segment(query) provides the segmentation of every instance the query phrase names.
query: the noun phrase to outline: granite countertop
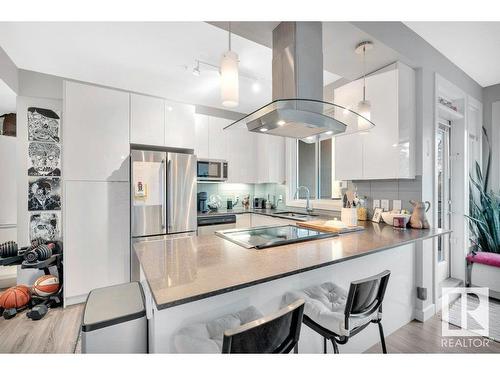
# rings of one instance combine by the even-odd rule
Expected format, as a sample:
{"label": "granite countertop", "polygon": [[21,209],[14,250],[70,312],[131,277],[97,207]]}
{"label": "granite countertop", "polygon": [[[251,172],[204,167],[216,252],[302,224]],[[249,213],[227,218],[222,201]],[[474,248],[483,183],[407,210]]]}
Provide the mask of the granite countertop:
{"label": "granite countertop", "polygon": [[314,269],[414,242],[449,233],[440,229],[415,230],[411,229],[400,231],[388,225],[359,221],[365,227],[364,231],[343,234],[337,237],[298,243],[259,250],[247,249],[213,234],[207,235],[181,235],[152,238],[133,244],[158,309],[162,309],[186,303]]}

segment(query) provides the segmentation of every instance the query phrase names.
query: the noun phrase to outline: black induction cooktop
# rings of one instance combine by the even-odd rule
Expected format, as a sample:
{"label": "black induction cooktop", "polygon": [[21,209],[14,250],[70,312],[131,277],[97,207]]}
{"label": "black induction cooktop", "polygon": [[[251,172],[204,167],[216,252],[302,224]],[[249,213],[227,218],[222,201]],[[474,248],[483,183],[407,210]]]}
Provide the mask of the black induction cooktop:
{"label": "black induction cooktop", "polygon": [[244,229],[236,229],[217,231],[216,234],[221,237],[248,249],[252,248],[261,249],[289,244],[294,243],[326,238],[337,236],[337,233],[325,232],[299,227],[294,225],[284,225],[280,226],[269,226]]}

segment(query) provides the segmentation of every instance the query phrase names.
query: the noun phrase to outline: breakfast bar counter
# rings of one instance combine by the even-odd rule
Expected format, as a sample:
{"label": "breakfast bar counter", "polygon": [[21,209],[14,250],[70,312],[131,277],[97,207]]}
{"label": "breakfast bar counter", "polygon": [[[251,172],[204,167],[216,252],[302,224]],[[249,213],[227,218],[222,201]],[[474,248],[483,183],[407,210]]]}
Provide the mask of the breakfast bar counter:
{"label": "breakfast bar counter", "polygon": [[365,230],[357,232],[342,234],[336,237],[305,242],[258,250],[245,248],[215,235],[194,236],[186,235],[170,236],[136,243],[134,247],[157,308],[162,309],[186,303],[250,286],[360,257],[444,234],[442,229],[417,230],[409,229],[403,231],[395,229],[390,225],[359,221]]}
{"label": "breakfast bar counter", "polygon": [[[208,321],[253,305],[266,314],[278,310],[282,304],[282,297],[287,291],[296,290],[330,281],[348,290],[350,282],[370,276],[385,270],[390,270],[391,274],[384,303],[384,329],[389,334],[412,320],[415,316],[417,276],[416,243],[449,233],[438,229],[416,230],[398,230],[389,225],[370,222],[358,222],[364,230],[343,234],[333,237],[261,249],[248,249],[215,234],[191,235],[183,234],[136,241],[133,246],[141,269],[140,278],[145,290],[149,323],[149,351],[155,353],[175,353],[175,335],[184,326]],[[303,325],[299,350],[305,353],[322,353],[322,338]],[[378,333],[375,328],[368,330],[362,341],[355,337],[345,346],[344,352],[362,352],[378,341]],[[276,220],[276,225],[294,224],[294,220]]]}

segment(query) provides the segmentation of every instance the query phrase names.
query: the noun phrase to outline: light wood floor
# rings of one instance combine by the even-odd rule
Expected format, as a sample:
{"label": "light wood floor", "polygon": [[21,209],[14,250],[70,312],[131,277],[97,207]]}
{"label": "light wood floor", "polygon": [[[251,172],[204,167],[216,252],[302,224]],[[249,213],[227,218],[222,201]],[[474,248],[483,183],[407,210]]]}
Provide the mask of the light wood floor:
{"label": "light wood floor", "polygon": [[[0,319],[0,353],[74,353],[77,343],[83,310],[83,304],[71,306],[65,309],[59,308],[50,310],[46,317],[39,321],[32,321],[22,313],[10,320]],[[477,353],[481,352],[490,353],[500,353],[500,343],[490,341],[488,347],[476,348],[446,348],[441,345],[441,321],[439,316],[435,316],[424,323],[414,321],[401,328],[386,338],[388,353]],[[378,344],[368,350],[367,353],[381,353],[380,345]]]}
{"label": "light wood floor", "polygon": [[41,320],[37,321],[33,321],[26,317],[26,311],[22,312],[15,317],[9,320],[0,317],[0,353],[73,353],[75,349],[79,333],[84,304],[69,306],[65,309],[60,308],[50,309],[47,315]]}
{"label": "light wood floor", "polygon": [[[394,332],[386,338],[386,344],[388,353],[500,353],[500,343],[490,340],[487,346],[475,347],[461,347],[455,345],[461,343],[469,344],[469,339],[476,339],[476,337],[453,338],[454,347],[443,347],[442,343],[441,328],[441,316],[435,315],[424,323],[413,321]],[[381,347],[379,343],[368,350],[367,353],[381,353]],[[463,339],[458,342],[457,339]]]}

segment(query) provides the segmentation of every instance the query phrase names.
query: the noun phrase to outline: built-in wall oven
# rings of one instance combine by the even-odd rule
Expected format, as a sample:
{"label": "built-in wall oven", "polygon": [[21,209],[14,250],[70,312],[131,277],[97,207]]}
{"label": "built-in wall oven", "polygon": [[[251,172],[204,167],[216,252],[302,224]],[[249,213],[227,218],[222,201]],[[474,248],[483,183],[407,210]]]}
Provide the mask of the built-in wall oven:
{"label": "built-in wall oven", "polygon": [[228,163],[226,160],[206,159],[198,159],[197,166],[197,177],[198,181],[226,181],[228,177]]}

